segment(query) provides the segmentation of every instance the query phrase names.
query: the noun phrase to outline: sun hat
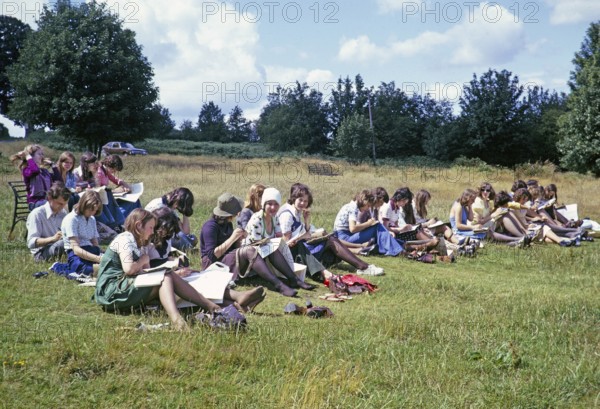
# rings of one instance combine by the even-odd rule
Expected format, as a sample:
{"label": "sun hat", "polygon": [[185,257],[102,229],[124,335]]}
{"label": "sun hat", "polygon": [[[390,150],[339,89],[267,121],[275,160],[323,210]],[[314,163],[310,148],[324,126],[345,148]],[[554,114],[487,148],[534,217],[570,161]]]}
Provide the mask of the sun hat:
{"label": "sun hat", "polygon": [[281,202],[281,193],[275,188],[269,187],[264,190],[261,201],[261,207],[264,208],[266,202],[271,201],[276,201],[280,206]]}
{"label": "sun hat", "polygon": [[217,216],[224,217],[228,217],[235,216],[242,210],[243,206],[243,201],[230,193],[224,193],[217,199],[217,206],[213,210],[213,214]]}

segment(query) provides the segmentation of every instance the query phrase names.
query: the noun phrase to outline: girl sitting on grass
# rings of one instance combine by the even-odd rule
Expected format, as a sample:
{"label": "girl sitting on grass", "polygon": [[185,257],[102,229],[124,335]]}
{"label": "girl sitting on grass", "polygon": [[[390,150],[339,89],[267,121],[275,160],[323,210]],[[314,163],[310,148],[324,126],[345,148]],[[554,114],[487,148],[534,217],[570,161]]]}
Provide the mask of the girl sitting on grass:
{"label": "girl sitting on grass", "polygon": [[334,224],[334,232],[336,237],[344,244],[349,243],[358,244],[363,246],[372,244],[376,244],[380,254],[391,256],[397,256],[402,252],[403,248],[396,240],[392,238],[386,229],[381,225],[377,219],[372,218],[362,223],[358,221],[359,212],[364,212],[374,205],[375,198],[371,190],[361,190],[352,201],[346,204],[341,208],[336,216]]}
{"label": "girl sitting on grass", "polygon": [[197,237],[191,233],[190,217],[193,215],[194,195],[188,188],[180,187],[158,198],[151,200],[145,207],[145,209],[152,212],[162,207],[166,207],[172,210],[177,216],[179,220],[179,224],[180,228],[177,234],[173,237],[172,242],[173,246],[183,251],[193,248],[197,245]]}
{"label": "girl sitting on grass", "polygon": [[[82,194],[80,199],[73,209],[63,220],[61,226],[61,230],[64,243],[64,247],[68,258],[68,268],[66,272],[67,277],[73,279],[84,277],[91,277],[97,270],[101,255],[101,250],[99,246],[99,235],[97,230],[95,216],[101,214],[103,209],[102,203],[98,193],[92,190],[88,190]],[[65,271],[56,271],[59,265],[55,265],[51,269],[59,274]]]}
{"label": "girl sitting on grass", "polygon": [[[261,210],[253,214],[246,227],[246,236],[244,244],[248,245],[264,239],[274,239],[283,237],[277,213],[280,207],[281,201],[281,194],[276,188],[268,188],[264,190],[261,200]],[[274,268],[286,278],[293,288],[300,288],[308,290],[313,290],[315,286],[301,281],[296,275],[293,270],[293,262],[290,251],[285,241],[281,245],[283,247],[272,252],[267,257]]]}
{"label": "girl sitting on grass", "polygon": [[[162,207],[152,212],[156,218],[156,223],[153,234],[150,240],[152,245],[148,247],[148,253],[150,260],[150,266],[154,267],[162,264],[169,260],[173,260],[171,242],[172,238],[179,232],[179,220],[172,210],[166,207]],[[256,305],[263,301],[266,295],[265,291],[263,287],[258,287],[252,290],[239,292],[228,288],[224,288],[224,292],[222,297],[224,305],[234,304],[238,310],[246,312],[253,310]],[[182,277],[187,277],[195,271],[187,265],[174,270],[174,273]]]}
{"label": "girl sitting on grass", "polygon": [[181,277],[171,272],[165,273],[163,281],[160,285],[152,287],[138,287],[134,285],[135,276],[143,273],[143,269],[150,267],[150,259],[148,255],[148,246],[150,238],[154,233],[156,218],[152,213],[142,209],[134,209],[127,218],[125,224],[125,231],[117,236],[109,246],[101,261],[95,292],[95,301],[109,311],[127,311],[136,307],[143,306],[153,300],[158,299],[169,317],[174,328],[180,330],[187,328],[187,324],[179,312],[176,303],[176,295],[185,300],[191,302],[212,313],[219,311],[220,307],[200,294]]}
{"label": "girl sitting on grass", "polygon": [[280,209],[278,213],[283,236],[286,240],[295,260],[300,259],[299,263],[306,265],[308,273],[313,277],[320,279],[327,279],[333,274],[325,268],[324,264],[331,265],[340,260],[345,261],[357,269],[357,274],[378,276],[384,274],[383,269],[364,262],[357,257],[335,237],[331,236],[317,244],[312,245],[305,242],[312,238],[310,217],[311,213],[310,208],[313,201],[313,196],[308,186],[296,182],[291,188],[289,200]]}
{"label": "girl sitting on grass", "polygon": [[[246,277],[253,273],[273,284],[276,290],[284,296],[293,297],[297,295],[297,291],[284,284],[271,270],[264,259],[258,253],[258,249],[251,245],[241,246],[242,241],[249,235],[246,231],[238,227],[234,229],[232,222],[242,209],[241,201],[229,193],[224,193],[217,199],[217,205],[213,210],[212,218],[205,222],[200,233],[200,247],[203,269],[218,261],[228,266],[234,274],[233,279]],[[290,279],[294,285],[300,286],[294,273],[281,253],[277,250],[268,257],[274,268],[282,272],[284,276]]]}

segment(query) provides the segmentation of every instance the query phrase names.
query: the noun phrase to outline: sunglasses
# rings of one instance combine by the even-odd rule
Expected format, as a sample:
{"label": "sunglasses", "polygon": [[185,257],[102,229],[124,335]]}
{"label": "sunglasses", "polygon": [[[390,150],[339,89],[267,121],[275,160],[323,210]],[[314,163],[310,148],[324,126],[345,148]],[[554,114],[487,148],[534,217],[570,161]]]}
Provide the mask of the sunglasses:
{"label": "sunglasses", "polygon": [[481,192],[489,192],[487,193],[491,192],[491,189],[487,189],[483,188],[482,190],[481,188]]}

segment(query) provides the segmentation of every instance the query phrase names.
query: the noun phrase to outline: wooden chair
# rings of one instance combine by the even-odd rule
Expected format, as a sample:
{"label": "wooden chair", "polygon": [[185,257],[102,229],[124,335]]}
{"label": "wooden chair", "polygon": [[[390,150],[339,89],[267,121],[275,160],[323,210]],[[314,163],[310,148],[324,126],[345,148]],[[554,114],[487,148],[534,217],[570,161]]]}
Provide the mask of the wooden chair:
{"label": "wooden chair", "polygon": [[[14,208],[12,225],[8,236],[9,241],[14,239],[14,231],[15,227],[19,221],[26,222],[28,216],[30,212],[29,206],[27,202],[27,189],[25,183],[22,181],[9,181],[8,184],[13,191],[14,199]],[[28,233],[25,229],[25,235]]]}

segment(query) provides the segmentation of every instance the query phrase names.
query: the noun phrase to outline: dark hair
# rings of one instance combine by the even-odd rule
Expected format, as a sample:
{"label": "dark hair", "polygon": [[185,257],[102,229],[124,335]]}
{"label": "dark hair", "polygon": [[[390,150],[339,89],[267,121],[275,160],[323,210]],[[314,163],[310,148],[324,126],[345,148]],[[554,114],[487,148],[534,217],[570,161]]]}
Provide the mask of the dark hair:
{"label": "dark hair", "polygon": [[421,189],[416,193],[415,198],[415,202],[416,212],[421,218],[426,219],[428,213],[426,205],[427,201],[430,200],[431,196],[427,190]]}
{"label": "dark hair", "polygon": [[47,200],[54,200],[60,198],[62,198],[67,201],[70,199],[71,193],[69,189],[65,187],[64,183],[60,182],[55,182],[50,188],[47,192]]}
{"label": "dark hair", "polygon": [[529,179],[526,183],[528,187],[531,186],[538,186],[538,180],[533,179]]}
{"label": "dark hair", "polygon": [[510,202],[511,198],[509,194],[505,191],[500,191],[496,196],[494,202],[494,204],[496,208],[504,206]]}
{"label": "dark hair", "polygon": [[516,192],[517,189],[523,188],[527,188],[527,183],[526,185],[525,181],[519,179],[514,182],[511,188],[512,193],[513,192]]}
{"label": "dark hair", "polygon": [[101,162],[103,166],[113,169],[119,172],[122,171],[123,167],[123,163],[119,155],[110,155],[106,157],[101,161]]}
{"label": "dark hair", "polygon": [[531,200],[532,197],[529,191],[525,188],[519,188],[514,192],[513,199],[515,202],[519,202],[524,196],[525,198],[526,196],[527,200]]}
{"label": "dark hair", "polygon": [[180,187],[165,195],[166,200],[165,200],[168,207],[173,208],[173,206],[182,214],[187,217],[193,216],[193,212],[194,198],[193,194],[188,188]]}
{"label": "dark hair", "polygon": [[495,191],[492,186],[489,182],[482,182],[478,190],[477,196],[482,199],[483,199],[482,191],[486,188],[489,187],[489,193],[488,197],[491,201],[495,199]]}
{"label": "dark hair", "polygon": [[96,178],[97,175],[94,174],[88,170],[88,165],[97,162],[97,157],[91,152],[85,152],[80,159],[80,164],[81,170],[82,180],[89,181]]}
{"label": "dark hair", "polygon": [[548,199],[548,192],[552,192],[554,193],[554,197],[558,202],[557,191],[557,187],[555,184],[551,183],[546,186],[544,192],[545,199],[549,200]]}
{"label": "dark hair", "polygon": [[372,190],[372,192],[376,202],[380,200],[381,200],[385,203],[389,202],[389,196],[385,188],[381,187],[377,187]]}
{"label": "dark hair", "polygon": [[74,207],[75,214],[82,215],[85,210],[90,209],[97,206],[97,210],[95,216],[101,215],[103,209],[103,205],[99,193],[93,190],[87,190],[82,194],[78,203]]}
{"label": "dark hair", "polygon": [[161,207],[152,212],[157,220],[151,240],[161,255],[164,251],[168,240],[170,239],[180,231],[180,223],[179,219],[172,209],[165,207]]}
{"label": "dark hair", "polygon": [[394,201],[399,201],[405,199],[406,199],[410,202],[411,202],[413,198],[413,194],[412,193],[408,187],[403,187],[398,189],[397,189],[392,197],[393,202]]}
{"label": "dark hair", "polygon": [[359,209],[365,206],[370,206],[374,204],[375,202],[375,198],[370,190],[365,189],[355,195],[355,199],[357,206]]}
{"label": "dark hair", "polygon": [[305,195],[309,196],[308,197],[308,204],[307,208],[311,206],[313,202],[313,198],[312,193],[310,189],[307,185],[300,183],[294,183],[291,187],[290,192],[290,196],[287,202],[288,204],[293,205],[295,200]]}

